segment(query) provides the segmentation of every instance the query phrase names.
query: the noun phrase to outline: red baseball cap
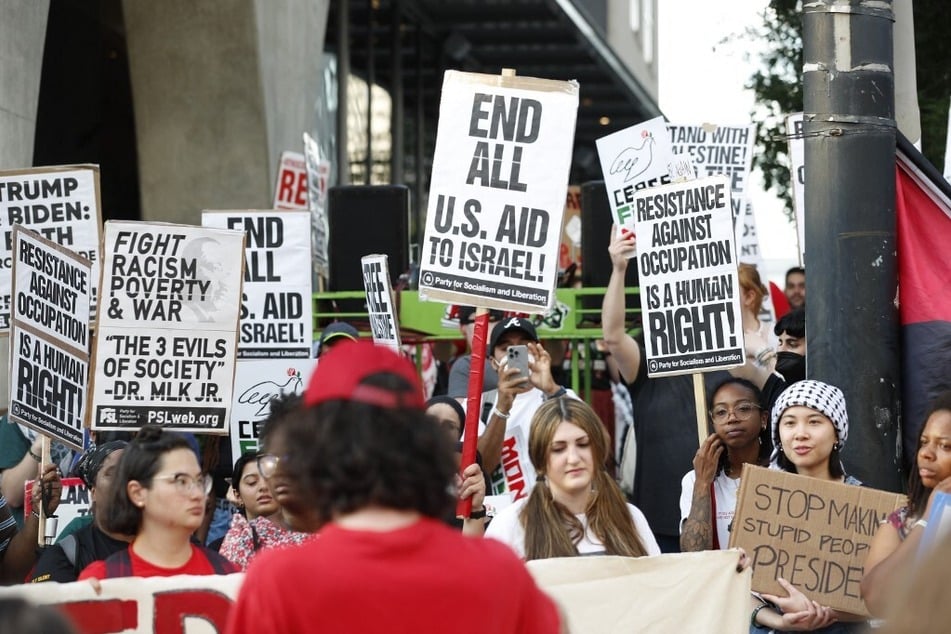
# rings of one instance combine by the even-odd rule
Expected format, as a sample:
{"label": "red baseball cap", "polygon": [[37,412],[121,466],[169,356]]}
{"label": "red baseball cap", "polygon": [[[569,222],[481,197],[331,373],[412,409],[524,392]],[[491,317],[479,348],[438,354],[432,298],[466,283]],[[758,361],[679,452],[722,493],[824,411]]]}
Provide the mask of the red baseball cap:
{"label": "red baseball cap", "polygon": [[[363,402],[386,408],[396,408],[407,407],[417,409],[424,409],[423,389],[414,365],[407,359],[384,346],[379,346],[368,340],[356,341],[342,341],[335,346],[333,354],[321,357],[310,379],[304,398],[304,405],[313,406],[332,400],[343,400]],[[379,373],[392,373],[406,380],[413,388],[407,392],[396,392],[383,388],[361,384],[366,378]]]}

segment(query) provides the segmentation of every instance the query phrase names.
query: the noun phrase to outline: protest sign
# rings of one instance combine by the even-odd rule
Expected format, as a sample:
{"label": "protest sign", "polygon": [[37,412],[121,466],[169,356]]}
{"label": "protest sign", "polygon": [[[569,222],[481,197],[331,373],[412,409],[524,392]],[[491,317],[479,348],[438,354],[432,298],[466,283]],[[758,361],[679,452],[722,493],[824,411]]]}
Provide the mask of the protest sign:
{"label": "protest sign", "polygon": [[279,358],[309,358],[313,340],[313,316],[311,273],[310,217],[307,211],[250,211],[205,211],[202,215],[202,226],[244,231],[246,235],[245,262],[238,359]]}
{"label": "protest sign", "polygon": [[[91,506],[90,491],[79,477],[70,477],[61,479],[63,489],[61,498],[55,514],[58,521],[54,541],[59,539],[65,528],[75,519],[89,515]],[[28,517],[32,510],[32,491],[36,480],[28,480],[25,485],[24,510],[24,516]]]}
{"label": "protest sign", "polygon": [[304,155],[298,152],[284,151],[281,155],[274,195],[273,208],[280,210],[306,210],[308,206],[308,179]]}
{"label": "protest sign", "polygon": [[811,599],[839,610],[860,615],[868,614],[860,595],[863,566],[872,540],[880,524],[892,511],[906,503],[903,495],[813,478],[746,464],[743,468],[730,539],[730,547],[743,547],[753,560],[753,591],[782,595],[786,593],[775,579],[781,577],[790,582]]}
{"label": "protest sign", "polygon": [[640,295],[649,377],[737,367],[745,361],[733,223],[730,207],[729,180],[722,175],[683,183],[676,183],[638,192],[633,201],[641,291]]}
{"label": "protest sign", "polygon": [[77,449],[81,449],[89,373],[89,311],[94,283],[90,262],[34,232],[15,224],[13,231],[12,320],[10,334],[10,420],[27,426]]}
{"label": "protest sign", "polygon": [[739,126],[719,126],[711,124],[691,125],[669,124],[668,128],[674,153],[689,155],[695,163],[699,177],[723,174],[729,177],[732,196],[732,207],[734,219],[741,215],[746,198],[747,181],[750,173],[755,136],[755,126],[751,124]]}
{"label": "protest sign", "polygon": [[421,297],[454,303],[534,313],[545,311],[554,301],[562,223],[578,101],[578,83],[522,77],[486,75],[447,71],[444,78],[419,280]]}
{"label": "protest sign", "polygon": [[323,158],[319,145],[314,138],[305,132],[303,138],[305,153],[305,165],[308,177],[308,206],[311,213],[311,227],[313,250],[313,264],[318,275],[327,277],[329,263],[328,248],[329,229],[327,219],[327,191],[330,184],[330,162]]}
{"label": "protest sign", "polygon": [[259,440],[262,427],[269,414],[272,400],[281,395],[300,394],[304,392],[317,361],[312,359],[264,359],[238,361],[235,374],[231,420],[231,439],[232,455],[236,458],[246,451],[258,451],[260,447]]}
{"label": "protest sign", "polygon": [[100,287],[103,301],[95,344],[91,415],[93,430],[135,430],[148,423],[182,431],[227,434],[232,393],[243,270],[244,232],[173,224],[111,221],[105,224],[103,273]]}
{"label": "protest sign", "polygon": [[[760,250],[756,222],[751,201],[746,202],[743,217],[736,220],[736,231],[738,235],[739,249],[739,262],[751,264],[756,267],[761,277],[761,281],[768,286],[764,273],[764,260]],[[769,291],[765,293],[758,318],[766,331],[772,333],[776,321],[775,312]]]}
{"label": "protest sign", "polygon": [[78,631],[87,634],[208,634],[224,632],[229,614],[243,582],[244,574],[187,576],[106,579],[100,582],[102,592],[97,592],[89,582],[24,584],[0,589],[0,598],[19,597],[33,604],[54,607],[70,619]]}
{"label": "protest sign", "polygon": [[617,634],[633,632],[747,632],[749,627],[750,571],[737,573],[738,552],[708,551],[633,558],[612,556],[541,559],[527,562],[527,566],[539,587],[555,600],[567,621],[562,630],[575,634]]}
{"label": "protest sign", "polygon": [[400,329],[394,301],[394,295],[390,282],[387,255],[372,254],[361,257],[361,262],[371,330],[374,342],[391,348],[396,352],[400,352]]}
{"label": "protest sign", "polygon": [[[0,332],[9,329],[11,281],[10,272],[13,266],[12,243],[12,229],[14,224],[19,224],[72,251],[91,262],[93,279],[99,278],[100,209],[99,167],[94,165],[76,165],[0,171],[0,229],[2,236],[0,243]],[[95,294],[89,311],[95,311]]]}
{"label": "protest sign", "polygon": [[804,156],[805,151],[804,144],[804,124],[803,113],[796,113],[788,116],[786,120],[786,130],[791,173],[790,178],[793,197],[799,252],[799,261],[801,265],[804,261],[805,244],[804,240],[805,218],[805,184],[804,169],[805,165]]}
{"label": "protest sign", "polygon": [[649,187],[670,183],[669,165],[675,159],[663,115],[645,122],[622,130],[596,140],[603,177],[615,224],[621,227],[633,228],[634,221],[633,200],[636,192]]}

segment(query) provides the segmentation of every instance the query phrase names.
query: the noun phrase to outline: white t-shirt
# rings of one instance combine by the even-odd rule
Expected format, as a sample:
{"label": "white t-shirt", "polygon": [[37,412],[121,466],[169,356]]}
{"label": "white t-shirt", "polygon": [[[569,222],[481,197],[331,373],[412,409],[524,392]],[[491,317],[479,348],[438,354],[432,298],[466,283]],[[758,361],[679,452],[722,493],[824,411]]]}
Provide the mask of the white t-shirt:
{"label": "white t-shirt", "polygon": [[[717,535],[720,549],[727,549],[730,535],[729,526],[733,520],[735,512],[737,494],[740,483],[740,478],[733,479],[721,471],[714,481],[714,490],[716,502],[716,518]],[[695,471],[691,469],[682,479],[682,488],[680,500],[681,518],[681,533],[685,521],[690,513],[696,476]]]}
{"label": "white t-shirt", "polygon": [[[497,514],[493,519],[486,530],[485,536],[503,542],[513,549],[520,558],[525,559],[525,534],[519,516],[527,500],[523,499],[517,501]],[[643,513],[635,506],[627,504],[633,520],[637,534],[648,556],[659,555],[661,551]],[[597,537],[589,529],[585,513],[576,515],[584,527],[585,532],[581,541],[576,545],[580,555],[604,554],[604,546]]]}

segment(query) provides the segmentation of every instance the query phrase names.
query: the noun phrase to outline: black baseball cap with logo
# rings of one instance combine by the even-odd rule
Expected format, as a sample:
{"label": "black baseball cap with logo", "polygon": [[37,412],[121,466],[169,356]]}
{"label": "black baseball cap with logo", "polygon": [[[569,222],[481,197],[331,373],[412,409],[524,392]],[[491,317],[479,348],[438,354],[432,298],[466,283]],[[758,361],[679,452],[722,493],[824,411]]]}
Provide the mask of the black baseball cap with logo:
{"label": "black baseball cap with logo", "polygon": [[511,317],[496,324],[492,331],[490,339],[490,344],[488,349],[491,354],[495,349],[503,335],[507,333],[515,330],[524,332],[532,341],[539,341],[535,327],[529,319],[521,317]]}

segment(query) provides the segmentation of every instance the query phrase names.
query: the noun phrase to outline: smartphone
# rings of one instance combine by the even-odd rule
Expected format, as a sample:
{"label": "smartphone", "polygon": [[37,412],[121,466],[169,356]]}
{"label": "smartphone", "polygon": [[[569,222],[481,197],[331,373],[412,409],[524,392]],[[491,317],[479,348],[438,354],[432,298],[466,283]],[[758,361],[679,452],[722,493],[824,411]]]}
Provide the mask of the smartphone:
{"label": "smartphone", "polygon": [[515,367],[519,369],[519,377],[529,378],[529,355],[527,345],[515,345],[507,348],[507,368]]}

